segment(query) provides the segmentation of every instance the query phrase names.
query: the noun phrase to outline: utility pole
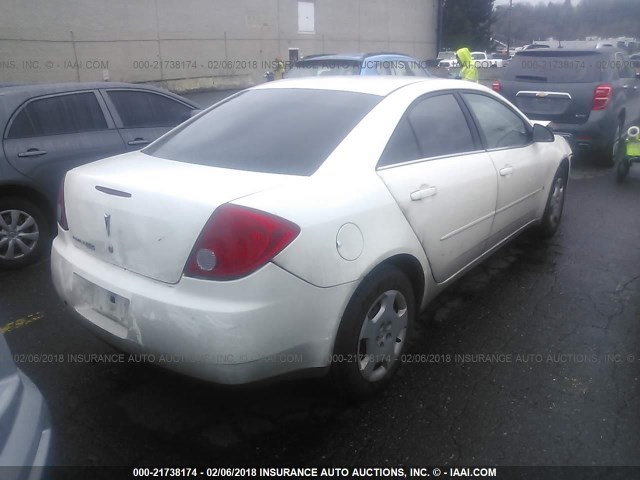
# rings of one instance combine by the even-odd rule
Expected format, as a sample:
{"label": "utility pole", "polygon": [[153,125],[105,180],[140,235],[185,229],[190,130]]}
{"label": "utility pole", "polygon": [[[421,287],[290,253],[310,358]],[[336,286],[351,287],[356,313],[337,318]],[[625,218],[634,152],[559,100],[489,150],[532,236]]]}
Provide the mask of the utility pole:
{"label": "utility pole", "polygon": [[511,38],[511,21],[513,4],[513,0],[510,0],[509,6],[508,21],[508,25],[507,46],[507,56],[510,56]]}
{"label": "utility pole", "polygon": [[437,47],[436,58],[443,47],[443,39],[442,41],[443,33],[443,28],[444,12],[446,5],[447,0],[439,0],[438,17],[438,22],[437,43]]}

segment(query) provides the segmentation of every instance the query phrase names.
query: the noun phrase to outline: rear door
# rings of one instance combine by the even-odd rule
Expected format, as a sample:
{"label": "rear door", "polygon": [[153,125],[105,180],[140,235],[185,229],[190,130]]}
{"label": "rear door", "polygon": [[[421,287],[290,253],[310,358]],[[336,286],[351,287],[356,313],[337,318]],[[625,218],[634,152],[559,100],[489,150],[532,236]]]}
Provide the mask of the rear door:
{"label": "rear door", "polygon": [[547,172],[541,146],[532,142],[532,129],[529,123],[507,105],[487,94],[475,92],[466,92],[462,95],[478,126],[484,144],[498,173],[498,192],[495,217],[488,246],[490,248],[531,221],[536,219],[541,201],[541,197],[545,195],[544,187]]}
{"label": "rear door", "polygon": [[7,159],[17,170],[34,180],[51,199],[55,199],[61,180],[67,171],[77,166],[124,152],[125,146],[101,98],[94,90],[68,93],[35,98],[22,105],[14,114],[10,121],[3,142],[4,151]]}
{"label": "rear door", "polygon": [[139,150],[155,140],[176,126],[190,118],[193,107],[169,96],[147,90],[125,89],[109,89],[102,91],[106,102],[113,115],[117,127],[128,151]]}
{"label": "rear door", "polygon": [[428,257],[434,278],[438,282],[444,282],[482,254],[491,229],[497,197],[497,175],[489,155],[481,149],[476,131],[470,128],[470,120],[463,111],[455,95],[450,92],[422,97],[409,108],[393,134],[378,165],[378,173],[395,199],[420,241]]}
{"label": "rear door", "polygon": [[566,53],[537,49],[518,53],[511,62],[504,75],[501,93],[514,104],[531,119],[546,120],[563,124],[586,124],[591,112],[593,96],[596,86],[604,81],[608,56],[600,53],[589,51],[580,52],[570,51]]}

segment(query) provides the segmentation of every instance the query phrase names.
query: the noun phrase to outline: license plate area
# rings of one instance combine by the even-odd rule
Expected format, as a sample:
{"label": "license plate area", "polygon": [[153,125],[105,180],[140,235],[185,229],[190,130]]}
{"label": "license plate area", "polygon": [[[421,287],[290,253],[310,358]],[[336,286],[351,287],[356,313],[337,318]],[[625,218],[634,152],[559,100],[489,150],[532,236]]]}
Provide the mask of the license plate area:
{"label": "license plate area", "polygon": [[127,326],[126,318],[129,306],[129,301],[128,299],[101,287],[83,278],[76,274],[74,277],[74,286],[81,304],[98,313],[123,326]]}
{"label": "license plate area", "polygon": [[126,313],[128,308],[128,300],[114,293],[102,288],[95,286],[94,291],[94,300],[93,307],[95,311],[125,326]]}

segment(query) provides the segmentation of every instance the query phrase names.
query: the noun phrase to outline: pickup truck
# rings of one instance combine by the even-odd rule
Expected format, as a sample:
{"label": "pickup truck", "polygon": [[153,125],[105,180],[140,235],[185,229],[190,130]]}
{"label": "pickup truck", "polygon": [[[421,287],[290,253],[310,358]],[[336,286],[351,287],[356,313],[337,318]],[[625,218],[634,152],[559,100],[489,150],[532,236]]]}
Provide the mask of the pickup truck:
{"label": "pickup truck", "polygon": [[501,68],[507,66],[502,59],[493,58],[485,52],[471,52],[472,56],[475,61],[475,66],[478,68]]}

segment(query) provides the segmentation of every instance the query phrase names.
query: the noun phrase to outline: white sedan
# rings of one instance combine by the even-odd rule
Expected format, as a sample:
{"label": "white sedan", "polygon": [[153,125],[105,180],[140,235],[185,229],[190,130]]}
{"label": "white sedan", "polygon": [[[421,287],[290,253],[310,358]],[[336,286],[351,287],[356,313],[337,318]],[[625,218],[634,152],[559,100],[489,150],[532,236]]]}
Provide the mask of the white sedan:
{"label": "white sedan", "polygon": [[54,242],[51,262],[54,285],[67,306],[98,335],[124,351],[147,353],[147,359],[185,374],[225,384],[240,384],[288,374],[331,373],[346,392],[360,397],[375,392],[390,380],[402,362],[415,317],[437,293],[525,228],[536,226],[543,235],[552,236],[560,222],[572,153],[567,143],[540,124],[532,123],[509,102],[483,86],[461,81],[411,78],[335,78],[278,81],[246,90],[202,112],[141,151],[105,159],[70,171],[63,182],[58,209],[59,234]]}

